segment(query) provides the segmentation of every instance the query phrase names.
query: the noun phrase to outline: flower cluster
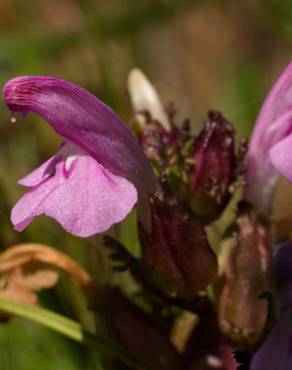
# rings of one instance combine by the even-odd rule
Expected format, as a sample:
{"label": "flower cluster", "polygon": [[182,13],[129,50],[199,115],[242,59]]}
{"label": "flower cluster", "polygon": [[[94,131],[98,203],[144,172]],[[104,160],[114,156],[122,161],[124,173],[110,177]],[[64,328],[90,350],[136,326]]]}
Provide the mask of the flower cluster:
{"label": "flower cluster", "polygon": [[124,246],[110,236],[104,237],[104,244],[110,249],[115,271],[129,270],[136,283],[139,296],[122,293],[120,289],[108,285],[102,288],[103,304],[98,304],[91,298],[90,307],[104,317],[110,335],[130,351],[138,355],[157,370],[210,370],[214,369],[287,370],[292,368],[291,346],[292,334],[292,245],[288,235],[277,240],[276,226],[271,216],[272,197],[280,173],[292,182],[292,161],[290,151],[292,136],[292,62],[277,80],[262,107],[249,144],[244,138],[236,146],[235,127],[219,111],[209,110],[205,126],[195,136],[192,132],[189,119],[178,124],[173,103],[163,106],[155,89],[141,71],[134,69],[129,76],[129,89],[135,116],[129,127],[108,107],[94,96],[75,84],[52,77],[29,76],[12,79],[3,88],[3,99],[13,114],[33,112],[46,121],[64,140],[58,152],[19,182],[28,190],[12,209],[11,220],[16,230],[21,231],[29,225],[35,217],[44,214],[55,219],[67,231],[79,237],[86,237],[107,231],[112,225],[122,221],[137,204],[137,227],[141,250],[140,258],[133,257]]}

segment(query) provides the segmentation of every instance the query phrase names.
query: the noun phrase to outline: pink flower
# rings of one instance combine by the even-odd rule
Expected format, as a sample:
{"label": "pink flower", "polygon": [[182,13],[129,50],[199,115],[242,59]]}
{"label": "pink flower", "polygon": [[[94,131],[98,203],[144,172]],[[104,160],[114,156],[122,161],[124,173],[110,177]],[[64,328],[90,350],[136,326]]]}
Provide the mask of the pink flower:
{"label": "pink flower", "polygon": [[16,230],[21,231],[38,215],[45,214],[55,219],[69,232],[75,235],[84,237],[105,231],[115,223],[120,222],[131,210],[139,198],[143,198],[154,193],[156,189],[156,182],[150,166],[137,141],[128,128],[112,110],[90,93],[75,84],[52,77],[39,77],[31,76],[12,79],[4,86],[3,93],[4,99],[11,111],[24,113],[33,112],[39,115],[51,125],[55,131],[65,139],[59,151],[46,162],[18,183],[29,188],[28,192],[18,202],[12,210],[11,219]]}
{"label": "pink flower", "polygon": [[269,210],[274,189],[279,173],[283,175],[292,183],[292,83],[292,61],[277,80],[268,95],[262,107],[255,126],[251,139],[248,154],[248,162],[247,185],[245,195],[246,199],[258,207],[266,211]]}

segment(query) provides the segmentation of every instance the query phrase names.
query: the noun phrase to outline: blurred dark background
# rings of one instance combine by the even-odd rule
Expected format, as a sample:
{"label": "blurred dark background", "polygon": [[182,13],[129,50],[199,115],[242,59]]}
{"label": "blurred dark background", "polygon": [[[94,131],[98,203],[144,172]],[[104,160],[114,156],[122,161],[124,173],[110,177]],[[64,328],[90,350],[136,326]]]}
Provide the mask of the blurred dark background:
{"label": "blurred dark background", "polygon": [[[139,66],[156,86],[164,102],[173,100],[178,110],[178,121],[190,116],[195,131],[203,124],[208,108],[220,109],[235,125],[239,137],[248,135],[253,127],[262,99],[276,77],[283,69],[291,58],[292,34],[292,4],[290,0],[87,0],[0,0],[0,85],[16,75],[53,75],[76,82],[98,96],[128,121],[132,115],[127,88],[127,75],[131,68]],[[15,182],[47,159],[58,147],[60,140],[44,122],[32,115],[25,119],[18,116],[15,124],[10,124],[10,114],[2,102],[0,112],[0,245],[2,249],[19,242],[31,241],[47,243],[68,253],[85,266],[98,280],[111,279],[111,275],[105,263],[99,239],[81,240],[68,235],[53,221],[45,218],[38,218],[22,235],[13,231],[9,219],[9,210],[24,190]],[[0,369],[26,370],[43,369],[53,370],[101,369],[96,355],[47,330],[20,320],[13,320],[0,327]],[[77,288],[64,277],[54,291],[44,296],[44,305],[79,320],[86,326],[91,326],[92,318],[88,312]],[[134,215],[113,232],[137,254],[137,246],[134,230]]]}

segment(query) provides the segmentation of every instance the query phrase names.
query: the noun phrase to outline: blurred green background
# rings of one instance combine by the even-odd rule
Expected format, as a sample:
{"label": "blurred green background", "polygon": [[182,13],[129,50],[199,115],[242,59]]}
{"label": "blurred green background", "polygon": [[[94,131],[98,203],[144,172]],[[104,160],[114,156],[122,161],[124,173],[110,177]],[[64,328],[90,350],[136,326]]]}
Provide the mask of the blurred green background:
{"label": "blurred green background", "polygon": [[[178,121],[190,116],[195,131],[203,124],[208,108],[220,109],[235,125],[239,137],[249,135],[262,100],[275,78],[283,69],[291,58],[292,34],[292,2],[288,0],[87,0],[0,0],[0,85],[16,75],[52,75],[73,81],[88,89],[106,102],[127,121],[131,118],[131,110],[126,85],[129,70],[136,66],[142,69],[158,89],[164,102],[173,99],[178,109]],[[18,116],[16,124],[10,124],[10,114],[2,102],[0,112],[0,241],[2,249],[19,242],[31,241],[45,243],[61,249],[79,261],[99,280],[112,279],[97,237],[84,241],[68,235],[52,220],[39,218],[21,235],[13,231],[9,219],[10,208],[24,191],[15,182],[52,155],[61,141],[46,124],[33,115],[25,119]],[[14,319],[0,326],[0,369],[27,370],[55,370],[100,369],[97,355],[48,330],[18,319]],[[86,310],[77,288],[63,277],[55,290],[42,296],[44,305],[81,321],[90,328],[93,319]],[[128,247],[137,252],[134,229],[134,215],[121,226],[113,231]]]}

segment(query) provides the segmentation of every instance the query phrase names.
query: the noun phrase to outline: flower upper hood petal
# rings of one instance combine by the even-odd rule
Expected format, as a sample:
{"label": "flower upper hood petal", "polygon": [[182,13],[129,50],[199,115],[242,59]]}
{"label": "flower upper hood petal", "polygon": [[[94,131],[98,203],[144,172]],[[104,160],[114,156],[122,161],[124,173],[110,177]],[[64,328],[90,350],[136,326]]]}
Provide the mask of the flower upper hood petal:
{"label": "flower upper hood petal", "polygon": [[136,139],[129,129],[112,110],[92,94],[75,84],[70,82],[52,77],[38,76],[26,76],[15,78],[7,82],[3,90],[4,100],[12,112],[19,112],[23,113],[32,112],[36,113],[50,124],[56,132],[88,153],[113,174],[126,178],[134,184],[140,194],[144,193],[151,194],[156,191],[156,181],[150,165]]}

